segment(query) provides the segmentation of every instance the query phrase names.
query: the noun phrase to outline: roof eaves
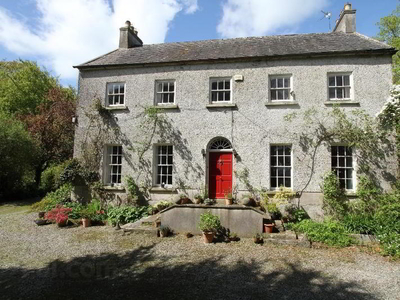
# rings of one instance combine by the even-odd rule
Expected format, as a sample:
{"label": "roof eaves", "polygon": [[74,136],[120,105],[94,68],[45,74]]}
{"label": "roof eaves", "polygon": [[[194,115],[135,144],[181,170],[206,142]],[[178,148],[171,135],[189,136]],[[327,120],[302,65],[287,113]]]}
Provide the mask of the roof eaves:
{"label": "roof eaves", "polygon": [[73,68],[78,68],[79,70],[79,68],[84,66],[99,59],[104,57],[108,55],[117,51],[118,51],[118,49],[114,49],[116,50],[113,50],[107,53],[90,60],[81,64],[73,66]]}

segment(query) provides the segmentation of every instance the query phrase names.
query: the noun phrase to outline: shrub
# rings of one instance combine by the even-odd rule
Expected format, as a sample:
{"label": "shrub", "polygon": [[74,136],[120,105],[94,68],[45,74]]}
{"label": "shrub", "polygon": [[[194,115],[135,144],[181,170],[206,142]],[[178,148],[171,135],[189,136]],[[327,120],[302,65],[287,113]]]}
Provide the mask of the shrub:
{"label": "shrub", "polygon": [[348,211],[348,201],[344,190],[340,186],[339,180],[334,172],[329,172],[324,178],[322,187],[323,197],[323,208],[325,212],[329,215],[333,216],[335,219],[340,220]]}
{"label": "shrub", "polygon": [[349,213],[343,218],[342,222],[345,228],[350,232],[364,234],[375,234],[376,232],[376,222],[373,216],[373,215],[365,213]]}
{"label": "shrub", "polygon": [[293,222],[296,223],[306,219],[310,219],[309,215],[308,214],[302,207],[298,208],[298,207],[294,205],[290,205],[285,208],[287,219],[288,217],[289,222]]}
{"label": "shrub", "polygon": [[212,214],[211,211],[209,211],[200,215],[200,220],[198,224],[198,228],[202,231],[205,232],[209,232],[213,231],[216,232],[220,227],[221,229],[221,225],[219,217]]}
{"label": "shrub", "polygon": [[313,242],[315,241],[324,243],[331,246],[335,246],[344,247],[349,246],[353,243],[353,239],[349,236],[347,231],[345,227],[339,223],[335,221],[329,220],[325,220],[322,224],[311,220],[304,220],[300,222],[291,226],[294,231],[305,233],[308,239]]}
{"label": "shrub", "polygon": [[400,258],[400,234],[395,232],[385,232],[378,235],[378,238],[382,247],[383,253],[385,255],[390,255],[395,257],[396,258]]}
{"label": "shrub", "polygon": [[68,202],[63,205],[71,209],[71,211],[69,214],[69,218],[72,219],[80,219],[81,217],[81,212],[84,208],[84,207],[81,203],[77,202]]}
{"label": "shrub", "polygon": [[58,188],[56,191],[48,193],[42,200],[36,203],[32,204],[31,209],[33,211],[48,211],[52,209],[58,205],[59,204],[64,204],[70,201],[70,196],[72,189],[72,185],[68,184],[65,184]]}
{"label": "shrub", "polygon": [[161,211],[173,205],[174,205],[174,203],[167,201],[161,201],[157,203],[153,206],[156,210]]}
{"label": "shrub", "polygon": [[138,207],[126,206],[123,206],[119,207],[109,207],[107,212],[108,220],[112,223],[110,224],[115,225],[118,223],[124,224],[129,223],[135,222],[143,217],[148,216],[151,210],[151,207],[145,206]]}
{"label": "shrub", "polygon": [[68,220],[68,215],[71,211],[71,208],[64,207],[60,205],[57,205],[56,207],[46,213],[45,218],[46,219],[50,221],[55,222],[58,224],[65,222]]}
{"label": "shrub", "polygon": [[40,186],[40,190],[45,193],[56,190],[60,187],[62,183],[60,177],[66,167],[70,162],[70,160],[69,160],[57,165],[53,165],[44,170],[41,176]]}
{"label": "shrub", "polygon": [[288,203],[288,201],[294,198],[295,194],[291,189],[286,188],[282,186],[280,186],[279,189],[273,197],[278,204]]}

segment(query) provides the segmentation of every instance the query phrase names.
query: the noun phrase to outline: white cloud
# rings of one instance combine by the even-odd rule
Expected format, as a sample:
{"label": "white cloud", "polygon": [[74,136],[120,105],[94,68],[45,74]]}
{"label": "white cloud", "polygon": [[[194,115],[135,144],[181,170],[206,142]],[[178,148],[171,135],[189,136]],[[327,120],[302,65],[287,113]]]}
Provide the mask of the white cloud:
{"label": "white cloud", "polygon": [[308,17],[318,12],[327,4],[328,0],[286,0],[282,1],[270,0],[227,0],[223,5],[223,14],[217,28],[218,33],[223,37],[229,38],[232,37],[257,36],[276,33],[278,30],[286,32],[293,31],[293,28]]}
{"label": "white cloud", "polygon": [[52,0],[35,0],[40,16],[34,31],[28,26],[25,18],[17,17],[13,15],[8,11],[0,7],[0,43],[10,51],[22,56],[27,55],[37,57],[40,63],[51,69],[63,79],[76,79],[76,72],[71,65],[76,65],[118,48],[119,32],[118,28],[123,26],[126,20],[130,20],[133,26],[138,29],[140,38],[147,44],[164,42],[170,23],[181,10],[187,13],[193,13],[198,9],[197,0],[112,0],[111,4],[106,0],[70,0],[66,1]]}

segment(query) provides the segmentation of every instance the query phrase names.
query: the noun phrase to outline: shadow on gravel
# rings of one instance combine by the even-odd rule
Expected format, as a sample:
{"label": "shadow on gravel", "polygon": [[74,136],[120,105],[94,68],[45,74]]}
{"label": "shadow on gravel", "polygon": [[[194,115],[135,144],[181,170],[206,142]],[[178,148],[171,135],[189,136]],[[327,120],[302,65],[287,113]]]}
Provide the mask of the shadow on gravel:
{"label": "shadow on gravel", "polygon": [[179,265],[168,265],[168,257],[161,258],[155,258],[152,253],[153,246],[139,248],[124,255],[108,254],[100,256],[87,256],[74,259],[68,262],[55,261],[42,269],[30,269],[16,268],[0,269],[0,275],[1,299],[322,299],[326,300],[333,299],[379,299],[366,292],[357,283],[341,282],[339,278],[325,277],[319,272],[300,269],[294,265],[288,263],[285,270],[279,270],[266,274],[261,273],[259,264],[241,262],[233,264],[229,267],[223,266],[219,263],[220,258],[209,259],[196,263],[183,263]]}

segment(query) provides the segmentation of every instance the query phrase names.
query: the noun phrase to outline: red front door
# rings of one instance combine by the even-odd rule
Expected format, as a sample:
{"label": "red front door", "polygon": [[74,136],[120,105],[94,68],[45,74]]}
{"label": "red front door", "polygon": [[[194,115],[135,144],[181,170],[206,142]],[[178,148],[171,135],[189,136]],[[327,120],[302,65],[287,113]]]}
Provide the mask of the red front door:
{"label": "red front door", "polygon": [[209,198],[213,199],[217,199],[224,198],[224,192],[232,191],[232,153],[218,152],[210,152],[209,155]]}

